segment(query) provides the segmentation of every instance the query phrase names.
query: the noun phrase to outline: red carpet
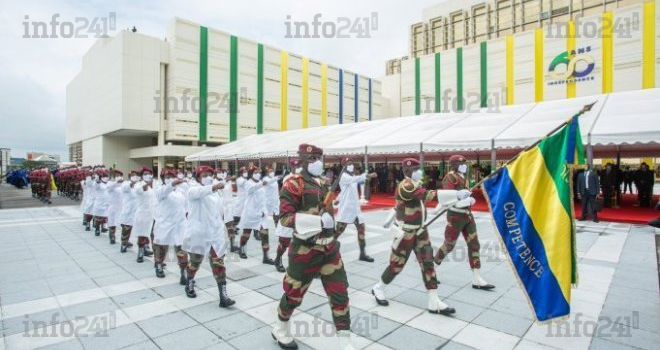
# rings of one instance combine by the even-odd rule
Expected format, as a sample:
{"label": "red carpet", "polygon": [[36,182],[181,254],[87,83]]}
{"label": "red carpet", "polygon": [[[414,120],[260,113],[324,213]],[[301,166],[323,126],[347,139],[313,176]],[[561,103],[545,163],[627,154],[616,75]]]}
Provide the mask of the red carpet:
{"label": "red carpet", "polygon": [[[633,207],[637,202],[637,195],[623,194],[621,202],[621,207],[616,209],[612,208],[604,208],[598,215],[599,219],[603,221],[624,223],[637,224],[646,224],[651,220],[660,217],[660,212],[650,208],[645,208]],[[368,204],[362,207],[363,211],[386,208],[391,208],[394,204],[394,198],[393,194],[373,194]],[[478,202],[471,208],[475,211],[487,212],[488,208],[485,200],[482,194],[481,190],[474,190],[474,196]],[[575,208],[575,214],[578,219],[581,214],[581,207],[580,203],[576,203]],[[432,208],[438,204],[435,200],[427,204],[427,207]],[[654,204],[659,200],[656,194],[652,203]]]}

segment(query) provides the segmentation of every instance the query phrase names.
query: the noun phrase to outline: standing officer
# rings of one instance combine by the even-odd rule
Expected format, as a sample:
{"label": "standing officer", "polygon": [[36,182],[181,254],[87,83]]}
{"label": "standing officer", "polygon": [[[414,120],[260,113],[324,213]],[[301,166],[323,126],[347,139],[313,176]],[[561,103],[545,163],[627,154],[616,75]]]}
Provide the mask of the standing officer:
{"label": "standing officer", "polygon": [[599,222],[595,204],[596,198],[599,194],[599,181],[598,176],[593,169],[591,163],[583,173],[582,171],[578,177],[577,189],[578,187],[578,196],[580,197],[582,204],[582,211],[580,221],[586,220],[586,216],[592,216],[594,222]]}
{"label": "standing officer", "polygon": [[284,293],[278,307],[278,320],[275,324],[271,333],[273,337],[283,349],[297,349],[297,345],[290,333],[288,322],[296,307],[300,305],[316,273],[320,273],[320,278],[329,300],[334,324],[339,338],[339,349],[344,350],[354,349],[350,341],[350,317],[347,278],[340,252],[340,244],[335,238],[335,226],[332,207],[324,207],[323,202],[330,189],[321,176],[323,171],[322,149],[303,143],[298,150],[302,171],[285,182],[280,194],[280,226],[294,235],[289,250],[289,265],[283,281]]}
{"label": "standing officer", "polygon": [[486,282],[480,275],[480,245],[477,234],[476,224],[470,208],[475,202],[475,201],[467,187],[466,175],[468,167],[466,163],[466,159],[460,155],[454,155],[449,158],[449,162],[451,170],[445,176],[442,181],[443,191],[452,191],[455,193],[457,202],[450,206],[447,212],[447,225],[445,231],[445,239],[442,245],[438,250],[435,256],[435,263],[440,265],[443,260],[454,248],[459,235],[462,234],[467,244],[469,263],[473,273],[473,278],[472,287],[476,289],[489,290],[495,288],[495,286]]}

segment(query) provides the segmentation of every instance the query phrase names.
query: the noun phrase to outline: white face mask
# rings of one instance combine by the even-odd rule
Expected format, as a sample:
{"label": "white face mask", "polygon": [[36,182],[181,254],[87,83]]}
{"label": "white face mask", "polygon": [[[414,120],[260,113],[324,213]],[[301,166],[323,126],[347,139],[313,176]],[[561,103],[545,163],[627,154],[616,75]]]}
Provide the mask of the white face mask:
{"label": "white face mask", "polygon": [[295,170],[294,170],[296,174],[300,174],[302,171],[302,167],[297,167],[299,168],[295,168]]}
{"label": "white face mask", "polygon": [[201,180],[202,185],[207,186],[207,185],[211,185],[213,182],[213,177],[211,176],[206,176],[208,177],[203,177]]}
{"label": "white face mask", "polygon": [[188,179],[192,179],[193,178],[193,174],[192,173],[188,173],[187,176]]}
{"label": "white face mask", "polygon": [[121,176],[117,176],[116,178],[115,176],[115,181],[122,181],[123,179],[123,177]]}
{"label": "white face mask", "polygon": [[354,165],[350,164],[352,165],[348,165],[346,168],[346,170],[350,173],[352,173],[354,170]]}
{"label": "white face mask", "polygon": [[147,182],[151,181],[153,179],[153,175],[151,174],[146,174],[142,176],[143,180]]}
{"label": "white face mask", "polygon": [[164,181],[165,184],[168,185],[172,184],[172,183],[174,179],[172,178],[165,178]]}
{"label": "white face mask", "polygon": [[260,173],[257,173],[253,174],[252,178],[255,180],[259,181],[261,177],[261,174]]}
{"label": "white face mask", "polygon": [[272,178],[275,176],[275,173],[273,172],[269,172],[268,175],[271,179]]}
{"label": "white face mask", "polygon": [[323,165],[322,161],[318,160],[315,161],[315,162],[308,164],[307,171],[313,176],[319,176],[322,174],[323,170]]}
{"label": "white face mask", "polygon": [[415,181],[419,181],[422,179],[423,175],[423,173],[422,169],[418,169],[412,173],[411,178]]}
{"label": "white face mask", "polygon": [[98,175],[94,174],[96,175],[93,175],[94,180],[97,180],[98,179]]}
{"label": "white face mask", "polygon": [[463,173],[461,174],[465,174],[467,172],[467,168],[468,169],[466,164],[460,164],[458,167],[458,172]]}
{"label": "white face mask", "polygon": [[247,172],[243,172],[242,175],[245,179],[246,178],[248,177],[248,173]]}
{"label": "white face mask", "polygon": [[89,181],[90,180],[93,178],[90,176],[86,176],[85,179]]}
{"label": "white face mask", "polygon": [[223,179],[222,174],[221,173],[217,173],[216,176],[217,179]]}
{"label": "white face mask", "polygon": [[102,182],[107,183],[109,181],[109,177],[102,177],[101,180]]}
{"label": "white face mask", "polygon": [[139,181],[140,177],[133,175],[135,176],[131,176],[130,179],[130,181],[135,183],[135,182]]}
{"label": "white face mask", "polygon": [[227,174],[223,172],[224,173],[220,173],[218,174],[219,178],[223,180],[226,179],[227,175]]}
{"label": "white face mask", "polygon": [[177,177],[178,179],[182,179],[184,178],[184,174],[182,173],[177,173]]}

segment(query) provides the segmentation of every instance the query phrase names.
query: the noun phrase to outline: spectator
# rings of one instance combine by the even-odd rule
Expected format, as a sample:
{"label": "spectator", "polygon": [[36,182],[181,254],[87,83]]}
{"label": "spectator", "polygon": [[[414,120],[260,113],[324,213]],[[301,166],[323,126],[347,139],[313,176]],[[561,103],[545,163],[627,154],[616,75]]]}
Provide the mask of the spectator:
{"label": "spectator", "polygon": [[651,207],[651,199],[655,180],[655,176],[654,171],[650,170],[647,163],[643,162],[641,165],[640,169],[636,171],[634,178],[635,184],[637,188],[638,192],[639,207]]}

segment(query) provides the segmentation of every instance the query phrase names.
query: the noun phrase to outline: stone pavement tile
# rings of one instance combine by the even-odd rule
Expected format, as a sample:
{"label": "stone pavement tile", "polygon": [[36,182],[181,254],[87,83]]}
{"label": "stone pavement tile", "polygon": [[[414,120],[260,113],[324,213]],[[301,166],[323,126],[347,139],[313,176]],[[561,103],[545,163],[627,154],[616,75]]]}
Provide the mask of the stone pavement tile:
{"label": "stone pavement tile", "polygon": [[[255,349],[266,350],[279,350],[280,348],[276,341],[272,339],[271,333],[272,327],[270,326],[265,326],[229,340],[230,345],[240,350],[251,350]],[[312,350],[308,346],[297,340],[298,348],[300,350]]]}
{"label": "stone pavement tile", "polygon": [[58,324],[69,319],[61,309],[57,308],[57,304],[53,304],[54,308],[50,310],[39,312],[34,312],[24,315],[2,319],[2,333],[7,336],[15,334],[22,334],[25,336],[41,336],[45,334],[50,334],[49,328],[52,322]]}
{"label": "stone pavement tile", "polygon": [[379,343],[396,350],[407,350],[411,349],[411,342],[414,341],[414,348],[419,349],[435,349],[439,348],[449,340],[415,329],[406,325],[405,324],[379,341]]}
{"label": "stone pavement tile", "polygon": [[62,309],[69,319],[74,319],[77,317],[84,317],[116,310],[119,308],[113,301],[108,298],[77,304],[72,305],[62,308]]}
{"label": "stone pavement tile", "polygon": [[[326,296],[322,296],[314,293],[306,293],[302,302],[298,309],[303,311],[307,311],[321,306],[329,306],[329,301]],[[276,299],[279,303],[283,290],[280,294],[280,298]],[[349,301],[350,304],[350,298]]]}
{"label": "stone pavement tile", "polygon": [[160,350],[156,344],[151,340],[148,340],[143,342],[137,343],[121,349],[122,350]]}
{"label": "stone pavement tile", "polygon": [[[586,324],[596,325],[597,320],[583,315],[571,314],[570,318],[559,323],[555,322],[546,324],[532,324],[523,339],[561,349],[582,350],[587,350],[592,339],[591,335],[584,332]],[[578,332],[574,332],[577,326]]]}
{"label": "stone pavement tile", "polygon": [[426,332],[438,336],[442,338],[449,339],[455,336],[455,335],[469,324],[467,322],[454,318],[441,315],[433,314],[424,311],[423,313],[411,320],[406,325]]}
{"label": "stone pavement tile", "polygon": [[423,309],[427,307],[428,299],[428,293],[416,290],[409,290],[408,292],[402,293],[395,297],[390,299],[398,301],[405,304],[413,306],[418,308]]}
{"label": "stone pavement tile", "polygon": [[198,322],[204,324],[211,321],[215,320],[219,318],[238,313],[241,311],[236,308],[223,308],[221,311],[218,305],[220,301],[212,301],[200,305],[188,308],[183,309],[182,311],[189,316],[194,319]]}
{"label": "stone pavement tile", "polygon": [[517,345],[514,350],[563,350],[565,349],[560,349],[546,345],[535,342],[530,341],[525,339],[521,339],[521,340]]}
{"label": "stone pavement tile", "polygon": [[351,332],[362,337],[375,341],[377,341],[397,329],[402,326],[402,324],[379,316],[377,312],[371,311],[366,311],[355,314],[353,308],[351,311]]}
{"label": "stone pavement tile", "polygon": [[367,277],[361,277],[348,275],[348,278],[349,286],[353,288],[366,291],[370,291],[371,289],[379,280]]}
{"label": "stone pavement tile", "polygon": [[367,310],[376,313],[380,316],[384,317],[399,323],[405,324],[409,321],[422,313],[428,311],[425,309],[421,309],[410,306],[396,301],[390,300],[388,306],[378,306]]}
{"label": "stone pavement tile", "polygon": [[483,312],[485,311],[485,308],[455,300],[450,298],[442,300],[451,307],[455,308],[456,311],[451,317],[465,321],[471,322]]}
{"label": "stone pavement tile", "polygon": [[240,281],[241,285],[252,290],[256,290],[265,287],[273,285],[278,285],[281,287],[283,281],[273,279],[268,277],[260,276],[248,278]]}
{"label": "stone pavement tile", "polygon": [[53,293],[47,288],[45,289],[37,290],[31,289],[27,289],[23,291],[19,292],[11,293],[0,293],[1,300],[3,305],[26,302],[49,297],[53,297]]}
{"label": "stone pavement tile", "polygon": [[[265,304],[246,310],[245,313],[257,319],[266,324],[270,325],[274,323],[278,320],[277,309],[278,304],[279,306],[279,301],[272,301],[272,302]],[[294,315],[300,312],[298,309],[294,311]]]}
{"label": "stone pavement tile", "polygon": [[[265,287],[256,290],[260,293],[270,298],[275,300],[279,300],[282,297],[283,293],[283,288],[281,284],[282,283],[278,284],[272,285]],[[305,300],[308,296],[308,295],[312,294],[317,295],[313,293],[306,293],[305,298]]]}
{"label": "stone pavement tile", "polygon": [[153,291],[149,289],[144,289],[130,293],[114,296],[113,295],[112,300],[116,303],[122,308],[126,308],[160,300],[164,299]]}
{"label": "stone pavement tile", "polygon": [[452,340],[478,349],[491,350],[509,350],[514,348],[520,339],[520,338],[501,332],[474,324],[470,324],[462,329]]}
{"label": "stone pavement tile", "polygon": [[106,331],[108,336],[95,336],[91,335],[87,337],[80,338],[85,349],[106,350],[120,349],[130,345],[148,340],[148,338],[135,324],[130,324]]}
{"label": "stone pavement tile", "polygon": [[[638,347],[634,347],[615,342],[611,339],[605,338],[594,338],[592,341],[589,349],[598,350],[632,350],[639,349]],[[656,346],[657,349],[657,343]]]}
{"label": "stone pavement tile", "polygon": [[177,282],[153,288],[154,292],[163,298],[168,298],[179,295],[185,294],[184,290],[185,286],[181,285]]}
{"label": "stone pavement tile", "polygon": [[517,300],[511,299],[504,297],[502,297],[488,307],[488,309],[509,314],[520,317],[527,318],[531,320],[533,317],[533,312],[526,300]]}
{"label": "stone pavement tile", "polygon": [[238,313],[236,314],[230,315],[204,324],[209,330],[221,337],[225,341],[239,336],[265,326],[266,324],[255,318],[243,313]]}
{"label": "stone pavement tile", "polygon": [[473,323],[492,329],[522,338],[533,322],[532,320],[490,310],[486,310],[473,321]]}
{"label": "stone pavement tile", "polygon": [[119,270],[115,268],[115,273],[111,275],[95,278],[94,277],[94,282],[100,286],[106,286],[111,285],[128,282],[136,280],[134,276],[124,272],[123,270]]}
{"label": "stone pavement tile", "polygon": [[598,329],[600,334],[607,333],[611,334],[613,336],[605,338],[605,339],[616,343],[631,346],[638,348],[650,350],[657,350],[660,343],[660,333],[651,332],[641,329],[629,329],[629,335],[619,333],[627,331],[617,327],[612,327],[612,324]]}
{"label": "stone pavement tile", "polygon": [[49,283],[52,292],[56,295],[74,292],[81,290],[90,289],[98,287],[98,285],[91,279],[86,276],[76,281],[52,282]]}
{"label": "stone pavement tile", "polygon": [[443,350],[474,350],[475,348],[456,342],[452,341],[450,341],[441,348]]}
{"label": "stone pavement tile", "polygon": [[37,348],[39,350],[84,350],[84,349],[81,343],[78,339],[72,339],[63,342]]}
{"label": "stone pavement tile", "polygon": [[470,285],[452,294],[451,299],[478,306],[483,307],[487,307],[493,304],[507,289],[500,289],[496,288],[490,291],[480,290],[475,289]]}
{"label": "stone pavement tile", "polygon": [[[616,307],[610,304],[606,304],[599,316],[599,320],[605,318],[610,322],[623,325],[627,327],[638,327],[645,330],[653,332],[660,333],[660,313],[647,309],[633,310],[630,308],[623,309],[623,308]],[[633,319],[637,316],[637,320]]]}
{"label": "stone pavement tile", "polygon": [[192,350],[202,349],[211,347],[216,348],[221,348],[225,342],[217,335],[210,331],[202,325],[198,325],[187,329],[165,335],[161,337],[152,339],[161,350],[177,350],[181,349]]}
{"label": "stone pavement tile", "polygon": [[192,327],[198,324],[198,322],[180,311],[175,312],[162,315],[138,322],[139,327],[151,338],[155,338],[184,329]]}
{"label": "stone pavement tile", "polygon": [[[7,294],[20,293],[26,291],[44,290],[48,290],[48,282],[44,279],[35,279],[37,280],[24,281],[20,283],[7,283],[0,286],[0,294]],[[0,274],[4,275],[17,276],[23,274],[30,274],[30,272],[23,269],[16,269],[14,270],[1,271]],[[35,272],[38,274],[38,271]]]}

